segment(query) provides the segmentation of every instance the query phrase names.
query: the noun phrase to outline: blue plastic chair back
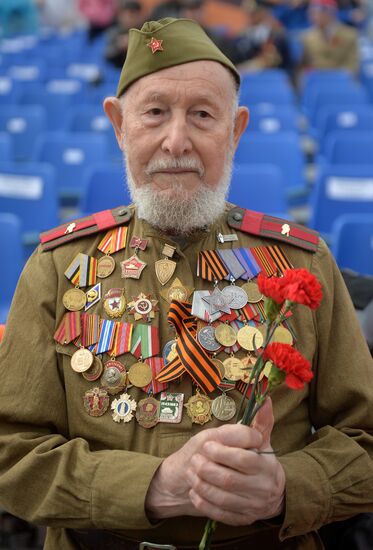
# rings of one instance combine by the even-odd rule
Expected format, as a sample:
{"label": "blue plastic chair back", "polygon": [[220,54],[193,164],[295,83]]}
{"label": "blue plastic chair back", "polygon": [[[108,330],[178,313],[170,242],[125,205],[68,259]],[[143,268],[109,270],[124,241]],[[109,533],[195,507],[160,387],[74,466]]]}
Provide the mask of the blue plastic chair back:
{"label": "blue plastic chair back", "polygon": [[250,110],[250,115],[249,124],[247,129],[248,133],[252,131],[266,133],[274,133],[288,131],[298,131],[298,116],[296,110],[292,108],[287,109],[285,106],[284,109],[279,108],[274,114],[261,114],[259,110],[254,108]]}
{"label": "blue plastic chair back", "polygon": [[5,75],[0,75],[0,105],[4,105],[17,104],[20,98],[21,94],[21,89],[19,83],[15,83],[11,78]]}
{"label": "blue plastic chair back", "polygon": [[324,153],[326,162],[334,165],[343,164],[353,164],[357,165],[366,164],[370,165],[373,164],[373,133],[370,131],[354,131],[352,130],[348,132],[342,131],[332,132],[326,136],[325,141]]}
{"label": "blue plastic chair back", "polygon": [[0,162],[0,211],[10,212],[18,216],[21,220],[22,232],[25,244],[32,243],[37,243],[39,233],[59,224],[58,203],[55,180],[56,175],[53,167],[49,165],[30,163],[23,165],[12,165]]}
{"label": "blue plastic chair back", "polygon": [[109,162],[108,153],[107,140],[106,136],[100,135],[94,135],[86,133],[47,133],[39,137],[35,145],[34,160],[41,162],[46,162],[51,164],[55,167],[57,174],[57,190],[60,197],[75,199],[79,199],[83,189],[83,175],[86,169],[94,163]]}
{"label": "blue plastic chair back", "polygon": [[333,237],[333,245],[332,250],[336,260],[340,268],[349,268],[361,274],[373,276],[373,208],[370,214],[345,215],[338,218],[333,225],[332,233]]}
{"label": "blue plastic chair back", "polygon": [[261,70],[254,72],[243,72],[241,75],[241,87],[246,87],[246,85],[250,86],[258,83],[263,84],[290,87],[289,77],[286,71],[282,69],[274,68],[272,69],[267,69]]}
{"label": "blue plastic chair back", "polygon": [[119,148],[113,128],[109,120],[103,110],[102,106],[96,105],[79,105],[71,107],[66,115],[66,123],[65,130],[73,132],[91,132],[94,134],[103,135],[107,137],[110,157],[118,158],[122,158],[122,153]]}
{"label": "blue plastic chair back", "polygon": [[242,136],[235,156],[235,164],[262,164],[266,165],[271,164],[277,166],[282,172],[285,189],[304,187],[304,159],[298,134],[294,132],[279,132],[275,134],[265,134],[258,132],[249,132]]}
{"label": "blue plastic chair back", "polygon": [[332,226],[335,220],[340,216],[346,214],[360,214],[373,213],[373,163],[369,166],[348,165],[334,166],[324,166],[317,177],[311,197],[311,213],[310,226],[319,231],[327,236],[331,236]]}
{"label": "blue plastic chair back", "polygon": [[231,185],[229,190],[228,201],[248,209],[267,213],[281,217],[286,217],[287,213],[287,202],[283,178],[281,171],[277,166],[271,165],[254,165],[235,165],[232,175]]}
{"label": "blue plastic chair back", "polygon": [[285,105],[294,105],[294,92],[290,87],[269,86],[265,83],[259,85],[255,84],[241,89],[240,96],[240,104],[250,107],[253,105],[262,104]]}
{"label": "blue plastic chair back", "polygon": [[117,206],[129,204],[131,200],[126,182],[125,170],[123,166],[111,166],[107,164],[95,165],[85,171],[83,179],[83,191],[80,203],[80,210],[82,215],[89,214],[99,211],[113,208]]}
{"label": "blue plastic chair back", "polygon": [[319,70],[313,70],[304,74],[302,83],[301,84],[301,101],[303,108],[307,111],[310,106],[310,102],[317,91],[317,90],[321,90],[326,88],[332,90],[338,87],[343,87],[354,83],[353,77],[348,71],[341,69],[321,69]]}
{"label": "blue plastic chair back", "polygon": [[323,152],[325,145],[325,137],[335,131],[341,131],[345,132],[354,131],[373,131],[373,106],[367,105],[350,105],[342,106],[323,106],[319,111],[316,123],[317,131],[317,135],[320,142],[320,148]]}
{"label": "blue plastic chair back", "polygon": [[44,108],[40,106],[13,106],[15,105],[3,106],[0,105],[0,132],[7,132],[11,138],[13,145],[14,159],[18,161],[32,160],[34,140],[42,133],[46,130],[46,112]]}
{"label": "blue plastic chair back", "polygon": [[13,161],[14,157],[14,155],[13,144],[10,136],[4,131],[0,131],[0,162],[8,162]]}
{"label": "blue plastic chair back", "polygon": [[337,87],[334,83],[333,88],[320,90],[313,96],[309,109],[307,113],[311,126],[316,127],[318,114],[321,108],[330,105],[360,105],[369,104],[368,95],[365,89],[361,86],[349,84]]}
{"label": "blue plastic chair back", "polygon": [[0,296],[0,323],[5,323],[16,286],[19,277],[23,267],[23,256],[21,234],[21,226],[20,219],[13,214],[0,212],[0,233],[2,265],[0,272],[0,285],[1,289]]}

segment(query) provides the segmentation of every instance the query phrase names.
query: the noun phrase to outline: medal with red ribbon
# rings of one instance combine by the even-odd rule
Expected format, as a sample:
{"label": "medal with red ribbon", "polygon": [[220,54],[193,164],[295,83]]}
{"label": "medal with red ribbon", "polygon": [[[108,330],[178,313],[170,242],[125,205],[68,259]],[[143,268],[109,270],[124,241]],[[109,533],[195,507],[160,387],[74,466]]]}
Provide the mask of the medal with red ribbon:
{"label": "medal with red ribbon", "polygon": [[61,344],[67,344],[79,337],[81,333],[80,311],[75,312],[69,312],[64,315],[54,335],[54,340]]}

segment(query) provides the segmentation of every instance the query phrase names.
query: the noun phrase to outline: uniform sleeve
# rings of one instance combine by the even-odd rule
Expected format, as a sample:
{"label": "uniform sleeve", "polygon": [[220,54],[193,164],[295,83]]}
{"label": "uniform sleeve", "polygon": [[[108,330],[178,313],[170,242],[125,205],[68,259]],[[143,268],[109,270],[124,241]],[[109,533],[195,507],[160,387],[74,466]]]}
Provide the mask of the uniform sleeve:
{"label": "uniform sleeve", "polygon": [[286,513],[280,536],[281,540],[316,530],[325,524],[346,518],[362,512],[373,511],[373,362],[357,321],[353,306],[339,271],[324,244],[322,244],[313,261],[312,270],[323,286],[324,297],[321,305],[314,315],[314,326],[317,342],[313,366],[315,375],[311,385],[309,412],[311,422],[315,431],[308,445],[303,449],[279,458],[286,472]]}
{"label": "uniform sleeve", "polygon": [[[143,529],[152,527],[145,514],[144,503],[149,484],[162,459],[143,454],[118,450],[91,451],[88,442],[81,438],[69,438],[68,413],[63,378],[58,369],[54,340],[57,278],[51,253],[36,251],[28,262],[18,284],[0,351],[0,506],[10,512],[31,522],[70,528]],[[136,492],[132,491],[129,499],[127,487],[136,478]]]}

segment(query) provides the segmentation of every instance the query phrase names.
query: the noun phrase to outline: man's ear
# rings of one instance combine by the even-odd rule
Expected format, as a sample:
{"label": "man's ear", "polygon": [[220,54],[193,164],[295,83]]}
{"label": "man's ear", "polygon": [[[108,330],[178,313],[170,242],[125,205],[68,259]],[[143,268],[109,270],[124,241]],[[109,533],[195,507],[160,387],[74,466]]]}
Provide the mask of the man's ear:
{"label": "man's ear", "polygon": [[104,101],[103,105],[106,115],[109,119],[114,129],[117,141],[121,150],[123,146],[123,142],[122,121],[123,121],[122,108],[119,100],[115,97],[107,97]]}
{"label": "man's ear", "polygon": [[241,136],[246,129],[249,121],[249,110],[245,106],[240,106],[237,111],[234,126],[234,149],[236,150]]}

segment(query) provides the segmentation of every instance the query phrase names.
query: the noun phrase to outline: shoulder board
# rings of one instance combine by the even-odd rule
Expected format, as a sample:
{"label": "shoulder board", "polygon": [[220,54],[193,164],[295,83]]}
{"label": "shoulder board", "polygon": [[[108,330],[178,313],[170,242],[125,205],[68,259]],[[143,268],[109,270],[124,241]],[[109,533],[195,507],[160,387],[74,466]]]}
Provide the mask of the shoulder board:
{"label": "shoulder board", "polygon": [[265,214],[238,207],[234,207],[228,213],[228,217],[227,224],[231,227],[242,232],[282,241],[292,245],[312,252],[316,252],[319,241],[319,236],[318,232],[287,220],[270,216]]}
{"label": "shoulder board", "polygon": [[66,243],[79,238],[87,236],[128,223],[132,215],[130,209],[124,206],[120,206],[110,210],[106,210],[81,218],[71,221],[45,232],[40,235],[40,240],[43,250],[48,251]]}

